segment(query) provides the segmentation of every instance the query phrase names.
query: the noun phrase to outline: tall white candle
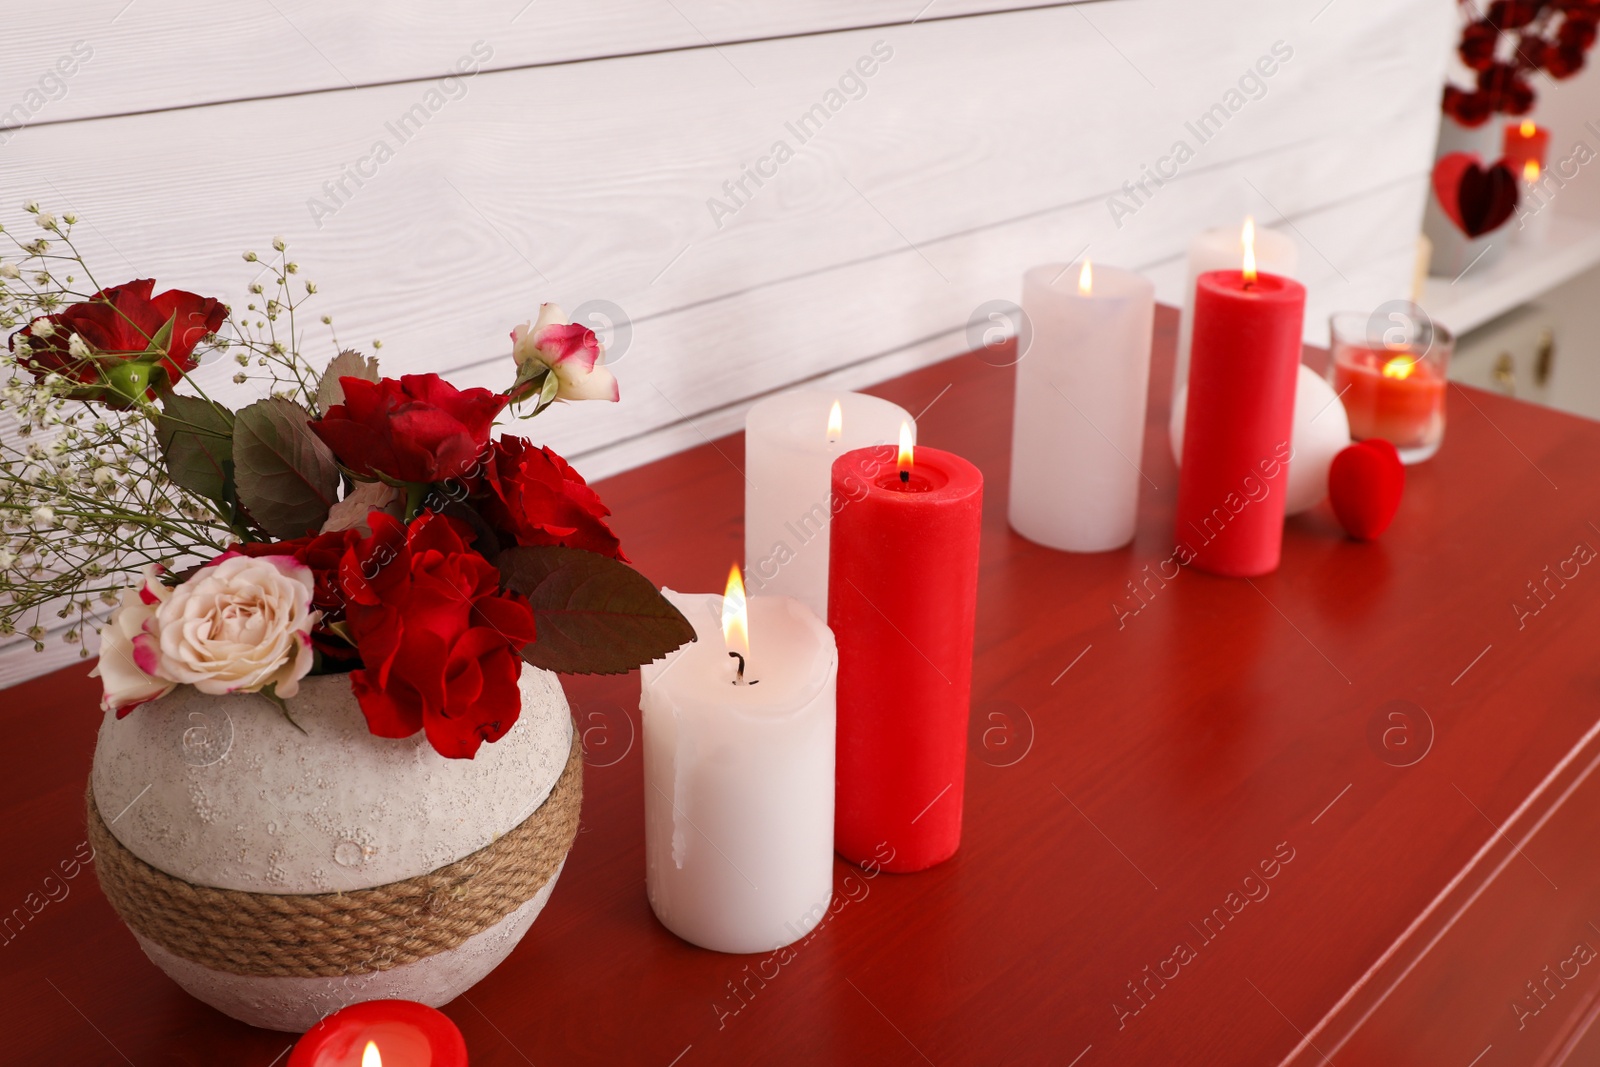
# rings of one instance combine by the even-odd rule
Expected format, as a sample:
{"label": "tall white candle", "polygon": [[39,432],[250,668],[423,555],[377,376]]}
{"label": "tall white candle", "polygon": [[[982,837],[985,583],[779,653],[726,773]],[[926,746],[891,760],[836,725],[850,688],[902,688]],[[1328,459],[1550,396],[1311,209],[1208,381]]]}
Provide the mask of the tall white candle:
{"label": "tall white candle", "polygon": [[907,411],[887,400],[858,393],[805,390],[776,395],[753,406],[746,419],[745,572],[752,593],[793,597],[826,619],[832,463],[837,456],[858,448],[897,442],[901,423],[913,421]]}
{"label": "tall white candle", "polygon": [[1216,270],[1239,270],[1244,244],[1244,227],[1254,231],[1254,246],[1259,270],[1288,277],[1296,277],[1299,256],[1297,246],[1287,234],[1256,227],[1253,219],[1247,217],[1242,227],[1222,227],[1205,230],[1193,237],[1188,250],[1187,273],[1180,313],[1179,330],[1172,393],[1174,399],[1182,387],[1187,384],[1193,331],[1192,317],[1196,284],[1200,274]]}
{"label": "tall white candle", "polygon": [[[641,669],[648,899],[659,920],[681,938],[705,948],[732,953],[766,952],[804,937],[826,913],[832,894],[835,769],[835,687],[838,658],[832,633],[814,614],[792,598],[753,597],[748,600],[748,644],[743,646],[737,626],[726,636],[720,622],[744,596],[665,594],[696,627],[697,641]],[[749,650],[742,681],[732,651]]]}
{"label": "tall white candle", "polygon": [[1083,552],[1105,551],[1126,544],[1135,535],[1155,297],[1153,283],[1130,271],[1085,263],[1078,265],[1052,264],[1031,269],[1024,277],[1023,309],[1032,327],[1032,343],[1017,365],[1009,512],[1011,526],[1024,537],[1053,548]]}

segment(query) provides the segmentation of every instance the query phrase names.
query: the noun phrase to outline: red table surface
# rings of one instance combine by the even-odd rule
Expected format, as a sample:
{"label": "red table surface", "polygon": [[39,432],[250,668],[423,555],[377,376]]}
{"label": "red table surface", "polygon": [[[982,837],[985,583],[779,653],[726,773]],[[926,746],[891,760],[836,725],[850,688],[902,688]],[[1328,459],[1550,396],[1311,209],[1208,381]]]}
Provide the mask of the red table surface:
{"label": "red table surface", "polygon": [[[1453,385],[1446,443],[1436,459],[1413,469],[1395,526],[1376,544],[1343,539],[1325,505],[1288,523],[1281,569],[1251,583],[1185,572],[1135,599],[1130,591],[1171,554],[1176,475],[1165,434],[1175,315],[1163,310],[1158,325],[1139,532],[1131,548],[1092,556],[1052,553],[1011,534],[1005,522],[1013,374],[996,360],[964,355],[872,389],[919,414],[920,441],[968,456],[987,477],[964,845],[952,861],[923,874],[869,878],[837,864],[838,910],[785,962],[719,955],[683,944],[654,920],[645,898],[637,677],[567,680],[589,759],[581,833],[549,906],[505,965],[444,1010],[464,1029],[474,1065],[596,1063],[1151,1064],[1534,1063],[1597,1045],[1582,1029],[1596,1011],[1600,964],[1534,1001],[1526,986],[1583,942],[1600,949],[1600,831],[1592,803],[1600,681],[1600,568],[1586,566],[1539,602],[1528,591],[1584,544],[1600,547],[1600,425]],[[0,947],[0,1061],[9,1064],[276,1064],[291,1038],[246,1027],[189,998],[144,958],[85,870]],[[96,685],[78,666],[6,691],[0,803],[5,829],[0,908],[22,907],[84,839],[82,795],[97,726]],[[716,591],[742,546],[742,440],[736,435],[601,482],[629,554],[653,580],[681,590]],[[1183,942],[1193,957],[1135,1001],[1128,986],[1161,968]],[[1418,706],[1387,735],[1370,723],[1394,699]],[[1244,881],[1263,862],[1293,850],[1270,881]],[[1519,1024],[1512,1001],[1543,1006]]]}

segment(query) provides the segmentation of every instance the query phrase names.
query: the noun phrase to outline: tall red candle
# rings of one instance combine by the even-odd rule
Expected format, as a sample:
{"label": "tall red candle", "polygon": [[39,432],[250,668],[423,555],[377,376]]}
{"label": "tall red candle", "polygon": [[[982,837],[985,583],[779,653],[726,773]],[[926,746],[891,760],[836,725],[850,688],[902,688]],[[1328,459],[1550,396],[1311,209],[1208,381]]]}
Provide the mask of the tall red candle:
{"label": "tall red candle", "polygon": [[982,507],[982,475],[973,464],[949,452],[905,445],[898,456],[893,445],[846,452],[834,462],[828,620],[838,643],[835,849],[857,864],[870,860],[895,873],[922,870],[952,857],[960,843]]}
{"label": "tall red candle", "polygon": [[1201,275],[1196,287],[1191,369],[1177,509],[1177,539],[1189,562],[1198,569],[1225,576],[1246,577],[1270,573],[1279,564],[1305,301],[1305,288],[1289,278],[1251,271],[1215,271]]}

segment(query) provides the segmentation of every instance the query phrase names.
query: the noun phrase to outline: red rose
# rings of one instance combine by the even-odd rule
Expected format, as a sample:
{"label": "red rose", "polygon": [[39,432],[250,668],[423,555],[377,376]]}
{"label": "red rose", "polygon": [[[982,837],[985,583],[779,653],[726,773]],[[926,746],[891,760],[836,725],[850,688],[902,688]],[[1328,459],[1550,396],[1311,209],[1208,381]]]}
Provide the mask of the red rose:
{"label": "red rose", "polygon": [[463,537],[466,526],[428,511],[408,526],[380,511],[368,515],[373,534],[346,551],[340,566],[340,584],[346,604],[346,621],[362,657],[363,669],[351,673],[352,687],[373,735],[404,739],[423,729],[435,750],[449,758],[472,758],[482,742],[498,740],[517,721],[522,700],[517,683],[523,664],[518,650],[535,638],[535,620],[523,597],[500,589],[498,572],[488,560],[468,547]]}
{"label": "red rose", "polygon": [[482,388],[457,389],[434,373],[371,382],[353,377],[341,378],[345,402],[332,407],[323,418],[309,424],[347,468],[363,477],[385,476],[403,482],[430,483],[467,474],[474,468],[487,443],[493,420],[507,402],[505,397]]}
{"label": "red rose", "polygon": [[[193,351],[204,338],[220,329],[228,311],[218,300],[174,289],[152,297],[154,281],[146,278],[101,290],[89,299],[46,317],[52,329],[42,337],[32,324],[12,335],[9,346],[16,353],[19,339],[26,340],[27,354],[18,356],[19,362],[38,377],[53,372],[86,387],[68,395],[78,399],[118,399],[153,398],[157,389],[174,384],[194,368]],[[86,356],[71,353],[71,336],[77,335],[89,352]],[[170,334],[163,338],[163,330],[170,324]]]}
{"label": "red rose", "polygon": [[619,541],[604,519],[610,512],[593,488],[559,455],[548,448],[538,448],[523,438],[504,435],[492,447],[492,461],[487,470],[487,495],[478,503],[486,519],[502,534],[503,540],[521,545],[561,546],[581,549],[624,560]]}
{"label": "red rose", "polygon": [[343,639],[330,632],[326,626],[345,619],[345,600],[339,581],[339,569],[345,553],[362,539],[358,530],[348,529],[285,541],[268,543],[244,543],[233,546],[232,551],[249,556],[290,555],[312,571],[314,583],[312,607],[322,612],[322,618],[312,633],[313,644],[325,655],[334,659],[347,660],[355,657],[356,651]]}

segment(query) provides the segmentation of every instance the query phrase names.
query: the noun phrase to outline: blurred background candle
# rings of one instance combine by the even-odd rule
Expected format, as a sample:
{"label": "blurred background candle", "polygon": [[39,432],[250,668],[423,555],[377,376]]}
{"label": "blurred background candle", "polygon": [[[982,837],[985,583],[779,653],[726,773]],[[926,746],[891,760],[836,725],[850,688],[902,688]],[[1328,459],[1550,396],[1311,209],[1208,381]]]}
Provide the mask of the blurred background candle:
{"label": "blurred background candle", "polygon": [[982,475],[974,465],[951,453],[912,445],[908,425],[899,445],[856,450],[834,461],[833,494],[850,503],[836,514],[831,559],[829,621],[840,643],[836,849],[857,865],[872,860],[891,872],[919,871],[951,857],[960,843],[982,508]]}
{"label": "blurred background candle", "polygon": [[468,1064],[465,1041],[456,1025],[441,1012],[416,1002],[400,1000],[374,1000],[355,1004],[328,1015],[306,1032],[291,1052],[286,1067],[464,1067]]}
{"label": "blurred background candle", "polygon": [[1033,268],[1024,276],[1023,309],[1031,325],[1031,344],[1017,362],[1009,509],[1010,524],[1018,533],[1037,543],[1066,551],[1095,552],[1118,548],[1133,539],[1137,513],[1155,297],[1153,283],[1135,273],[1085,261],[1079,266],[1055,264]]}
{"label": "blurred background candle", "polygon": [[753,406],[746,418],[745,567],[752,594],[794,597],[820,617],[826,617],[830,518],[830,473],[834,458],[855,448],[894,443],[901,423],[911,418],[903,409],[889,401],[859,393],[804,390],[776,395]]}
{"label": "blurred background candle", "polygon": [[1515,174],[1525,173],[1525,164],[1530,160],[1536,162],[1540,170],[1547,166],[1547,155],[1551,131],[1528,120],[1517,123],[1508,123],[1504,125],[1502,159]]}
{"label": "blurred background candle", "polygon": [[1188,253],[1187,277],[1180,312],[1177,358],[1173,380],[1173,398],[1188,381],[1193,339],[1196,284],[1200,275],[1209,271],[1238,270],[1245,242],[1252,241],[1258,270],[1292,278],[1298,269],[1298,249],[1291,238],[1274,230],[1256,228],[1253,218],[1247,216],[1241,228],[1226,227],[1205,230],[1191,240]]}
{"label": "blurred background candle", "polygon": [[1246,578],[1274,571],[1280,559],[1306,291],[1293,280],[1257,270],[1248,242],[1243,253],[1243,269],[1201,274],[1196,287],[1192,375],[1189,383],[1177,509],[1176,538],[1189,548],[1184,561],[1209,573]]}
{"label": "blurred background candle", "polygon": [[1541,165],[1538,160],[1529,158],[1522,164],[1519,182],[1519,194],[1516,226],[1509,231],[1512,243],[1522,247],[1533,247],[1546,243],[1554,215],[1551,203],[1553,193],[1541,184]]}
{"label": "blurred background candle", "polygon": [[1394,444],[1404,463],[1411,464],[1426,460],[1438,451],[1444,435],[1448,361],[1455,343],[1452,333],[1419,314],[1413,317],[1396,316],[1377,324],[1360,312],[1339,312],[1331,316],[1332,356],[1328,372],[1333,389],[1340,394],[1349,417],[1350,431],[1355,440],[1381,438]]}
{"label": "blurred background candle", "polygon": [[659,921],[681,938],[704,948],[733,953],[766,952],[803,937],[822,917],[832,899],[836,652],[832,633],[806,606],[788,597],[746,597],[735,567],[725,596],[665,593],[695,626],[698,640],[641,669],[648,899]]}

